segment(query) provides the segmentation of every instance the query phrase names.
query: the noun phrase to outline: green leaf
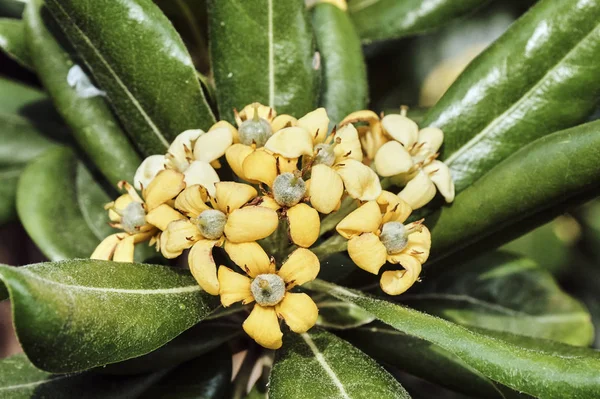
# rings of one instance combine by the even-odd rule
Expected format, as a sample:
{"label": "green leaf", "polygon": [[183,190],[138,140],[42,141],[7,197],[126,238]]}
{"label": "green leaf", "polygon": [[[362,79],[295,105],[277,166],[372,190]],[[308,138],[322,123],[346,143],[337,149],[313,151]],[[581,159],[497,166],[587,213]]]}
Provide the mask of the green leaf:
{"label": "green leaf", "polygon": [[444,25],[456,18],[466,15],[489,0],[463,0],[459,1],[451,0],[432,1],[414,0],[355,0],[348,3],[348,11],[361,38],[366,42],[396,38],[432,30]]}
{"label": "green leaf", "polygon": [[0,48],[21,65],[29,69],[33,69],[32,65],[32,61],[29,55],[24,35],[24,23],[20,20],[5,18],[0,18]]}
{"label": "green leaf", "polygon": [[0,16],[4,17],[17,18],[21,18],[25,6],[26,0],[0,0]]}
{"label": "green leaf", "polygon": [[426,219],[432,229],[432,259],[437,260],[460,250],[460,258],[464,260],[490,247],[496,247],[547,221],[574,204],[597,195],[600,172],[597,150],[600,146],[600,120],[549,135],[526,146],[498,165],[473,185],[458,195],[452,206],[441,209]]}
{"label": "green leaf", "polygon": [[172,140],[180,133],[187,129],[200,128],[206,130],[214,123],[214,117],[205,99],[190,56],[181,39],[171,24],[158,7],[149,0],[130,0],[115,2],[99,2],[95,0],[47,0],[47,6],[91,72],[100,88],[106,92],[121,122],[135,143],[145,155],[164,153]]}
{"label": "green leaf", "polygon": [[0,278],[8,288],[13,307],[14,321],[19,340],[28,356],[37,367],[53,372],[75,372],[140,356],[159,348],[204,318],[216,305],[214,298],[203,292],[188,271],[164,266],[80,259],[58,262],[51,262],[22,267],[0,266]]}
{"label": "green leaf", "polygon": [[276,357],[270,379],[268,396],[272,399],[317,398],[411,398],[408,394],[395,379],[372,359],[345,341],[328,332],[321,330],[312,330],[312,332],[301,334],[289,333],[284,338],[284,346],[276,352]]}
{"label": "green leaf", "polygon": [[209,8],[209,38],[212,68],[214,74],[220,118],[233,121],[233,108],[241,110],[244,106],[253,102],[258,102],[275,108],[277,112],[300,117],[313,110],[317,102],[319,69],[315,69],[315,49],[310,24],[307,17],[304,2],[300,0],[281,1],[273,0],[212,0],[208,2]]}
{"label": "green leaf", "polygon": [[492,45],[472,62],[425,118],[424,125],[440,127],[446,135],[441,159],[451,168],[457,191],[462,191],[480,178],[495,165],[525,145],[541,137],[584,121],[594,109],[600,94],[600,57],[600,3],[592,1],[566,2],[542,0],[535,5]]}
{"label": "green leaf", "polygon": [[496,332],[492,335],[460,326],[451,322],[382,300],[367,296],[357,291],[351,290],[318,280],[310,284],[310,288],[358,305],[375,316],[381,321],[404,333],[433,343],[461,358],[466,364],[493,380],[519,391],[538,397],[592,398],[600,396],[600,380],[597,372],[600,368],[600,354],[593,350],[565,345],[560,343]]}
{"label": "green leaf", "polygon": [[347,13],[332,4],[324,3],[319,3],[312,9],[313,27],[322,66],[323,80],[322,79],[320,104],[326,108],[330,119],[335,124],[352,112],[366,108],[368,100],[368,86],[365,65],[360,40]]}
{"label": "green leaf", "polygon": [[590,314],[581,303],[562,291],[551,275],[529,259],[505,252],[492,252],[458,267],[454,267],[432,278],[428,278],[418,294],[401,296],[401,300],[412,307],[463,325],[510,332],[520,335],[549,339],[573,345],[589,346],[595,336]]}
{"label": "green leaf", "polygon": [[317,323],[321,327],[333,329],[353,329],[371,322],[375,319],[372,315],[356,305],[343,301],[338,300],[330,296],[325,296],[320,299],[313,298],[316,302],[319,312]]}
{"label": "green leaf", "polygon": [[0,171],[0,226],[7,222],[12,221],[16,215],[15,200],[18,182],[22,169],[20,168],[8,169],[2,168]]}

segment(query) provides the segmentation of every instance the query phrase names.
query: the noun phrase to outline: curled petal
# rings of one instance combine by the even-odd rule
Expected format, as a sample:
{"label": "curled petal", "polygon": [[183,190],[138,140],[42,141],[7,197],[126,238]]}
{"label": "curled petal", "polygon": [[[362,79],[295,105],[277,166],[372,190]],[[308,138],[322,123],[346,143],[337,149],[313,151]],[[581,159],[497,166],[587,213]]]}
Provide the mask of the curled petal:
{"label": "curled petal", "polygon": [[308,193],[312,206],[321,213],[328,214],[335,210],[343,194],[344,188],[342,179],[338,173],[330,167],[322,164],[317,164],[312,167],[312,171]]}
{"label": "curled petal", "polygon": [[227,307],[234,303],[241,301],[244,305],[253,302],[254,298],[250,289],[251,281],[248,277],[235,272],[229,268],[221,265],[218,270],[218,275],[219,293],[221,302],[224,307]]}
{"label": "curled petal", "polygon": [[235,243],[226,240],[224,246],[226,252],[233,262],[253,278],[260,274],[264,274],[275,273],[275,267],[262,247],[257,242]]}
{"label": "curled petal", "polygon": [[201,161],[193,161],[184,173],[185,177],[185,181],[188,186],[195,185],[200,185],[207,189],[207,190],[211,196],[215,196],[215,183],[220,181],[219,176],[209,162]]}
{"label": "curled petal", "polygon": [[181,173],[174,170],[164,170],[159,172],[149,185],[144,189],[144,198],[148,210],[151,210],[160,205],[174,198],[185,188],[184,175]]}
{"label": "curled petal", "polygon": [[134,256],[134,247],[135,241],[134,236],[129,235],[124,238],[116,245],[115,250],[113,256],[113,261],[118,262],[124,262],[129,263],[133,262]]}
{"label": "curled petal", "polygon": [[390,221],[394,221],[402,223],[409,217],[412,212],[412,208],[395,194],[388,191],[383,190],[381,194],[377,199],[377,203],[379,204],[381,212],[384,216],[383,217],[382,223],[386,223]]}
{"label": "curled petal", "polygon": [[[401,253],[410,255],[414,257],[422,264],[426,262],[430,253],[431,243],[431,236],[430,232],[427,227],[420,225],[421,230],[411,233],[408,238],[408,243],[406,248]],[[409,230],[413,224],[409,224],[406,226]]]}
{"label": "curled petal", "polygon": [[233,138],[232,131],[226,126],[215,128],[200,136],[195,143],[193,153],[196,160],[204,161],[209,163],[223,156],[228,148],[233,144]]}
{"label": "curled petal", "polygon": [[198,283],[203,290],[212,295],[219,295],[219,282],[217,278],[217,270],[212,254],[213,247],[218,244],[219,240],[206,240],[202,239],[194,244],[189,254],[188,260],[191,272]]}
{"label": "curled petal", "polygon": [[239,177],[245,180],[250,180],[245,177],[243,170],[243,162],[250,154],[254,152],[252,147],[242,144],[234,144],[226,150],[225,154],[227,162],[235,174]]}
{"label": "curled petal", "polygon": [[297,122],[297,126],[306,130],[309,132],[311,137],[314,144],[322,143],[325,139],[327,135],[328,131],[329,123],[329,118],[325,109],[321,107],[307,114],[301,118]]}
{"label": "curled petal", "polygon": [[228,240],[235,243],[255,241],[266,237],[272,234],[277,227],[279,222],[277,213],[273,210],[265,207],[257,206],[248,206],[233,211],[229,216],[224,229],[224,233]]}
{"label": "curled petal", "polygon": [[413,210],[421,208],[432,200],[436,193],[435,185],[427,174],[421,170],[419,170],[413,179],[411,179],[398,195],[403,200],[410,205]]}
{"label": "curled petal", "polygon": [[280,156],[276,156],[277,166],[278,169],[280,174],[288,172],[293,172],[297,170],[297,166],[298,160],[297,158],[290,158],[290,159]]}
{"label": "curled petal", "polygon": [[119,242],[125,237],[125,233],[116,233],[104,238],[96,248],[90,257],[91,259],[102,260],[110,260],[114,253],[116,247]]}
{"label": "curled petal", "polygon": [[145,187],[147,187],[157,174],[161,171],[165,169],[166,159],[164,155],[151,155],[145,159],[140,165],[136,171],[134,177],[134,186],[137,190],[141,190]]}
{"label": "curled petal", "polygon": [[410,119],[402,115],[396,114],[391,114],[386,116],[381,120],[381,124],[385,132],[391,137],[402,144],[406,148],[410,148],[417,142],[419,129],[417,124]]}
{"label": "curled petal", "polygon": [[419,131],[418,138],[418,144],[424,143],[428,148],[431,153],[437,153],[443,142],[444,136],[443,132],[439,128],[431,127],[427,127]]}
{"label": "curled petal", "polygon": [[290,115],[285,114],[281,114],[276,117],[271,123],[271,127],[273,132],[276,132],[284,128],[296,126],[297,122],[297,119]]}
{"label": "curled petal", "polygon": [[169,148],[166,156],[167,162],[170,167],[178,171],[183,172],[188,166],[192,160],[193,156],[192,149],[193,151],[193,144],[200,136],[204,134],[204,131],[200,129],[190,129],[179,134],[173,141]]}
{"label": "curled petal", "polygon": [[264,146],[269,151],[287,158],[298,158],[303,155],[307,155],[312,156],[313,152],[313,142],[310,133],[305,129],[297,127],[288,127],[280,130],[272,135],[267,141]]}
{"label": "curled petal", "polygon": [[379,116],[375,112],[368,110],[357,111],[352,113],[347,116],[340,122],[339,126],[342,127],[350,123],[355,124],[353,123],[360,122],[366,122],[370,124],[375,123],[379,121]]}
{"label": "curled petal", "polygon": [[171,222],[161,236],[161,240],[160,245],[162,254],[167,258],[174,258],[180,255],[184,250],[189,248],[202,238],[202,237],[197,227],[188,220],[178,220]]}
{"label": "curled petal", "polygon": [[146,221],[156,227],[163,231],[166,230],[170,222],[177,220],[181,220],[186,219],[182,214],[178,212],[167,204],[163,204],[150,211],[146,216]]}
{"label": "curled petal", "polygon": [[286,293],[282,301],[276,305],[276,311],[279,317],[283,318],[291,331],[298,333],[304,333],[314,326],[318,317],[318,308],[312,299],[306,293]]}
{"label": "curled petal", "polygon": [[352,159],[348,159],[341,164],[336,165],[336,169],[343,181],[346,191],[350,197],[364,201],[371,201],[376,199],[381,193],[381,186],[379,178],[375,172],[372,169],[360,162]]}
{"label": "curled petal", "polygon": [[434,160],[423,168],[423,171],[427,174],[447,203],[453,202],[455,195],[455,190],[454,183],[451,176],[450,171],[447,165],[440,161]]}
{"label": "curled petal", "polygon": [[281,207],[272,197],[264,196],[263,196],[259,205],[259,206],[271,209],[276,211],[280,209]]}
{"label": "curled petal", "polygon": [[253,310],[243,324],[243,328],[246,333],[260,345],[268,349],[279,349],[282,345],[282,339],[283,335],[281,331],[275,307],[263,307],[255,303]]}
{"label": "curled petal", "polygon": [[362,269],[368,272],[377,275],[381,267],[386,263],[387,253],[385,246],[381,242],[378,236],[373,233],[366,233],[359,236],[355,236],[350,239],[348,243],[348,253],[353,262]]}
{"label": "curled petal", "polygon": [[382,223],[382,215],[378,204],[374,201],[369,201],[358,208],[349,214],[337,224],[336,229],[340,235],[348,239],[362,233],[376,233]]}
{"label": "curled petal", "polygon": [[349,124],[336,131],[335,138],[341,141],[334,147],[335,163],[338,163],[349,158],[362,162],[363,158],[362,148],[357,129],[351,124]]}
{"label": "curled petal", "polygon": [[400,263],[406,270],[395,270],[385,271],[382,275],[380,282],[380,285],[383,291],[390,295],[398,295],[403,293],[407,290],[417,281],[422,268],[421,263],[416,259],[407,255],[394,256],[394,263]]}
{"label": "curled petal", "polygon": [[265,184],[270,187],[272,186],[273,182],[277,175],[277,161],[274,155],[268,153],[262,149],[260,149],[253,152],[246,157],[242,165],[243,173],[247,180],[260,182]]}
{"label": "curled petal", "polygon": [[307,248],[314,244],[319,237],[320,225],[320,220],[318,212],[307,204],[300,203],[287,210],[287,216],[289,224],[289,232],[292,242],[301,247]]}
{"label": "curled petal", "polygon": [[189,217],[198,217],[204,210],[212,209],[205,203],[208,201],[207,190],[202,186],[197,184],[186,187],[177,197],[174,204],[175,208],[179,210]]}
{"label": "curled petal", "polygon": [[320,270],[320,263],[316,255],[310,250],[303,248],[298,248],[288,257],[277,274],[286,282],[287,290],[297,285],[301,285],[307,282],[314,280],[317,276]]}
{"label": "curled petal", "polygon": [[251,186],[246,184],[234,182],[220,182],[215,184],[216,188],[216,192],[215,197],[218,207],[222,212],[229,213],[234,210],[239,208],[246,203],[257,196],[257,191]]}
{"label": "curled petal", "polygon": [[217,129],[226,128],[229,130],[233,139],[233,143],[239,143],[239,135],[237,129],[227,121],[222,120],[217,122],[209,129],[209,132]]}
{"label": "curled petal", "polygon": [[407,172],[413,167],[413,161],[411,156],[407,150],[405,149],[403,145],[396,141],[389,141],[381,146],[375,156],[375,167],[378,175],[385,177],[392,176]]}
{"label": "curled petal", "polygon": [[245,106],[235,119],[239,127],[243,121],[253,118],[255,111],[255,107],[258,112],[258,116],[270,122],[274,119],[277,115],[276,111],[272,108],[268,106],[263,105],[257,102],[250,104]]}

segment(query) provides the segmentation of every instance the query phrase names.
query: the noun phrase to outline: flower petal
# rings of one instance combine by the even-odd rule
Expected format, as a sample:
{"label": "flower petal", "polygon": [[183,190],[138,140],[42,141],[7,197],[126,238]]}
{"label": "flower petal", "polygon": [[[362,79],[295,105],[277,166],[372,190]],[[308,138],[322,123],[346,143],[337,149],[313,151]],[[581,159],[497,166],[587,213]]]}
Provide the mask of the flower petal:
{"label": "flower petal", "polygon": [[296,118],[290,115],[284,114],[282,114],[275,117],[271,123],[271,127],[273,132],[276,132],[284,128],[296,126],[297,122]]}
{"label": "flower petal", "polygon": [[319,237],[320,225],[320,220],[318,212],[307,204],[300,203],[287,210],[287,216],[289,224],[289,231],[292,242],[301,247],[307,248],[314,244]]}
{"label": "flower petal", "polygon": [[233,136],[231,130],[226,126],[211,130],[198,138],[195,143],[193,153],[196,160],[204,161],[209,163],[223,156],[228,148],[233,144]]}
{"label": "flower petal", "polygon": [[202,239],[194,244],[189,254],[188,260],[191,272],[198,283],[203,290],[212,295],[219,295],[219,282],[217,278],[217,269],[212,254],[213,247],[220,241],[216,240],[206,240]]}
{"label": "flower petal", "polygon": [[381,212],[384,216],[383,217],[382,223],[386,223],[390,221],[396,221],[402,223],[409,217],[412,212],[412,208],[395,194],[384,190],[378,198],[377,201],[380,207]]}
{"label": "flower petal", "polygon": [[335,164],[349,158],[362,162],[363,156],[361,143],[356,128],[351,124],[349,124],[336,131],[335,140],[339,139],[341,141],[334,148],[334,153],[336,157]]}
{"label": "flower petal", "polygon": [[298,333],[304,333],[306,332],[315,325],[318,317],[318,308],[312,299],[306,293],[286,293],[282,301],[276,305],[276,311],[279,317],[283,318],[291,331]]}
{"label": "flower petal", "polygon": [[352,113],[345,117],[339,124],[340,128],[350,123],[355,124],[353,123],[360,122],[366,122],[370,124],[374,123],[379,121],[379,116],[374,112],[370,110],[361,110]]}
{"label": "flower petal", "polygon": [[224,229],[224,233],[228,240],[235,243],[255,241],[266,237],[270,235],[276,230],[279,221],[277,213],[273,210],[265,207],[257,206],[246,206],[246,207],[234,210],[229,216]]}
{"label": "flower petal", "polygon": [[215,184],[216,188],[216,192],[215,197],[219,210],[225,213],[229,213],[245,204],[249,201],[257,196],[257,191],[251,185],[229,181],[227,182],[220,182]]}
{"label": "flower petal", "polygon": [[102,260],[110,260],[114,253],[116,247],[119,242],[125,237],[125,233],[115,233],[104,238],[96,248],[90,257],[91,259]]}
{"label": "flower petal", "polygon": [[437,153],[443,142],[444,136],[443,132],[438,128],[432,127],[428,127],[420,130],[418,136],[418,143],[425,143],[431,153]]}
{"label": "flower petal", "polygon": [[275,272],[274,264],[270,261],[269,257],[261,246],[257,242],[235,243],[226,240],[224,246],[226,252],[233,262],[253,278],[260,274],[276,273]]}
{"label": "flower petal", "polygon": [[[408,243],[406,248],[401,253],[410,255],[414,257],[422,264],[426,262],[430,253],[431,243],[431,235],[429,230],[425,226],[421,225],[421,230],[410,234],[408,238]],[[409,229],[413,225],[409,223],[406,227]]]}
{"label": "flower petal", "polygon": [[234,144],[226,150],[225,154],[227,162],[235,174],[239,177],[245,180],[249,180],[245,177],[242,166],[244,161],[254,150],[249,146],[241,144]]}
{"label": "flower petal", "polygon": [[193,149],[193,144],[200,136],[204,134],[204,131],[200,129],[190,129],[179,134],[173,141],[168,150],[166,157],[168,165],[172,168],[180,172],[184,172],[190,163],[193,155],[192,151]]}
{"label": "flower petal", "polygon": [[246,333],[260,345],[268,349],[279,349],[282,345],[282,339],[283,335],[281,331],[278,318],[274,307],[263,307],[255,303],[253,310],[243,324],[243,328]]}
{"label": "flower petal", "polygon": [[200,240],[203,239],[197,227],[187,219],[173,221],[168,225],[166,230],[162,233],[160,241],[161,251],[166,258],[174,258],[180,255],[184,250],[189,248],[195,243]]}
{"label": "flower petal", "polygon": [[335,210],[343,194],[344,188],[342,179],[338,173],[330,167],[322,164],[317,164],[312,167],[311,177],[308,192],[312,206],[321,213],[328,214]]}
{"label": "flower petal", "polygon": [[159,172],[151,182],[144,190],[144,198],[148,211],[149,211],[166,202],[174,198],[185,188],[184,177],[182,173],[170,169]]}
{"label": "flower petal", "polygon": [[376,233],[382,222],[382,215],[378,204],[374,201],[369,201],[364,204],[349,214],[337,224],[336,229],[340,235],[348,239],[362,233]]}
{"label": "flower petal", "polygon": [[390,295],[398,295],[403,293],[407,290],[418,280],[422,267],[421,263],[416,259],[407,255],[398,255],[394,257],[394,263],[400,263],[406,270],[395,270],[385,271],[382,275],[380,281],[380,286],[384,292]]}
{"label": "flower petal", "polygon": [[276,211],[280,209],[281,207],[272,197],[264,196],[262,196],[261,199],[259,206],[271,209]]}
{"label": "flower petal", "polygon": [[381,193],[381,186],[379,178],[375,172],[372,169],[360,162],[352,159],[348,159],[341,164],[336,165],[336,170],[340,175],[344,183],[345,188],[350,197],[364,201],[371,201],[376,199]]}
{"label": "flower petal", "polygon": [[428,175],[420,169],[412,180],[411,179],[398,195],[403,200],[409,204],[413,210],[419,209],[431,201],[435,197],[436,191],[434,184]]}
{"label": "flower petal", "polygon": [[114,253],[112,259],[116,262],[124,262],[129,263],[133,262],[134,254],[134,247],[135,241],[134,236],[130,235],[124,238],[116,245]]}
{"label": "flower petal", "polygon": [[221,302],[224,307],[227,307],[234,303],[241,301],[244,305],[253,302],[254,298],[250,289],[251,281],[249,278],[239,273],[235,272],[229,268],[221,265],[218,270],[218,275],[219,293]]}
{"label": "flower petal", "polygon": [[365,233],[361,235],[352,237],[348,242],[348,253],[353,262],[362,269],[368,272],[377,275],[381,267],[386,263],[387,253],[385,246],[381,242],[378,236],[373,233]]}
{"label": "flower petal", "polygon": [[386,115],[381,121],[381,124],[385,132],[394,139],[402,144],[407,149],[412,147],[417,142],[419,129],[417,124],[410,119],[402,115],[396,114]]}
{"label": "flower petal", "polygon": [[214,184],[220,180],[218,175],[210,163],[203,161],[193,161],[184,173],[185,177],[185,181],[188,186],[196,185],[197,184],[205,187],[211,196],[215,196],[215,188]]}
{"label": "flower petal", "polygon": [[247,180],[260,182],[265,184],[270,187],[272,186],[273,182],[277,175],[277,161],[275,157],[262,149],[258,149],[246,157],[242,165],[243,173]]}
{"label": "flower petal", "polygon": [[389,141],[381,146],[375,156],[375,169],[380,176],[386,177],[408,172],[413,167],[413,160],[409,152],[405,149],[403,145],[396,141]]}
{"label": "flower petal", "polygon": [[272,108],[268,106],[255,102],[244,107],[236,119],[238,126],[243,122],[254,117],[255,108],[257,108],[258,114],[259,117],[271,122],[277,115],[276,111]]}
{"label": "flower petal", "polygon": [[455,195],[455,190],[454,183],[452,179],[450,171],[447,165],[440,161],[434,160],[423,168],[423,171],[430,176],[429,177],[434,184],[447,203],[453,202]]}
{"label": "flower petal", "polygon": [[217,129],[226,128],[229,130],[233,139],[233,143],[239,143],[239,135],[237,130],[233,125],[226,121],[222,120],[221,120],[212,125],[210,129],[209,128],[209,132]]}
{"label": "flower petal", "polygon": [[325,109],[321,107],[307,114],[301,118],[297,122],[297,126],[304,129],[308,131],[312,140],[314,144],[322,143],[325,139],[327,135],[328,131],[329,123],[329,118]]}
{"label": "flower petal", "polygon": [[146,221],[156,227],[163,231],[167,229],[169,223],[175,220],[181,220],[187,218],[167,204],[162,204],[155,208],[146,215]]}
{"label": "flower petal", "polygon": [[297,158],[303,155],[313,156],[313,142],[310,133],[305,129],[297,127],[288,127],[280,130],[272,135],[267,141],[263,147],[270,151],[287,158]]}
{"label": "flower petal", "polygon": [[277,165],[278,171],[279,169],[279,174],[282,174],[288,172],[292,173],[298,169],[297,164],[298,162],[298,158],[287,158],[280,156],[276,156]]}
{"label": "flower petal", "polygon": [[320,270],[320,262],[316,255],[310,250],[303,248],[298,248],[285,260],[281,268],[277,273],[286,283],[286,286],[288,290],[295,286],[300,285],[313,280],[316,278]]}
{"label": "flower petal", "polygon": [[212,209],[205,203],[208,201],[207,191],[202,185],[190,185],[177,196],[174,205],[174,207],[190,218],[199,216],[204,210]]}
{"label": "flower petal", "polygon": [[166,159],[164,155],[152,155],[143,160],[143,161],[138,168],[135,173],[134,178],[134,186],[137,190],[141,190],[145,187],[147,187],[157,174],[161,171],[165,169]]}

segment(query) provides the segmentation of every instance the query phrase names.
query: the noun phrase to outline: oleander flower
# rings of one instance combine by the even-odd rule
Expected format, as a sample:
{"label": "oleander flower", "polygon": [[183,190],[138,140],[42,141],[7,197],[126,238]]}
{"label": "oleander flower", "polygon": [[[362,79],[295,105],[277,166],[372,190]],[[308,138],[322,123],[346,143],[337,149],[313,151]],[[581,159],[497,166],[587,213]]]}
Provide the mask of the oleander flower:
{"label": "oleander flower", "polygon": [[[122,232],[113,234],[107,237],[99,244],[90,257],[93,259],[112,260],[120,262],[132,262],[134,257],[134,245],[141,242],[150,241],[149,245],[154,245],[157,241],[160,229],[149,221],[148,212],[155,212],[159,209],[170,208],[165,204],[180,193],[185,188],[184,178],[181,173],[170,170],[166,170],[158,173],[152,181],[142,192],[143,199],[129,183],[123,181],[118,184],[120,188],[125,189],[126,193],[122,195],[114,201],[107,204],[105,208],[112,223],[112,227],[123,230]],[[177,217],[178,212],[169,214],[162,213],[162,218]]]}
{"label": "oleander flower", "polygon": [[309,250],[302,248],[297,248],[283,263],[280,269],[276,270],[275,262],[263,251],[258,251],[252,256],[247,256],[243,259],[239,259],[235,263],[242,266],[248,276],[240,274],[225,266],[220,266],[218,271],[219,293],[222,305],[226,307],[240,301],[244,304],[255,302],[253,309],[243,324],[243,330],[259,344],[266,348],[277,349],[282,346],[282,335],[279,319],[283,319],[291,330],[297,333],[304,333],[315,325],[318,315],[318,309],[315,303],[307,294],[290,292],[292,288],[314,280],[318,275],[320,268],[320,263],[316,255]]}
{"label": "oleander flower", "polygon": [[[160,249],[165,258],[174,258],[182,254],[185,249],[191,248],[188,259],[191,271],[199,284],[205,291],[213,295],[219,295],[219,283],[217,279],[217,268],[211,252],[215,246],[222,247],[234,263],[245,264],[242,260],[255,257],[262,249],[255,241],[267,237],[275,231],[279,222],[277,212],[268,208],[247,203],[257,196],[257,191],[250,185],[233,182],[217,182],[215,186],[215,196],[211,196],[207,189],[200,185],[193,185],[186,188],[176,198],[174,208],[180,211],[186,217],[170,222],[165,226],[158,222],[162,227],[166,227],[160,238]],[[151,211],[147,217],[151,220],[155,220],[155,214]]]}
{"label": "oleander flower", "polygon": [[368,201],[344,218],[336,227],[339,234],[348,240],[348,254],[357,266],[370,273],[377,275],[386,261],[393,264],[400,264],[405,270],[393,270],[385,271],[381,277],[380,284],[383,291],[390,295],[398,295],[406,291],[418,280],[423,264],[428,259],[431,243],[431,237],[428,229],[422,224],[423,220],[407,224],[403,224],[413,210],[407,203],[391,192],[383,191],[377,201]]}

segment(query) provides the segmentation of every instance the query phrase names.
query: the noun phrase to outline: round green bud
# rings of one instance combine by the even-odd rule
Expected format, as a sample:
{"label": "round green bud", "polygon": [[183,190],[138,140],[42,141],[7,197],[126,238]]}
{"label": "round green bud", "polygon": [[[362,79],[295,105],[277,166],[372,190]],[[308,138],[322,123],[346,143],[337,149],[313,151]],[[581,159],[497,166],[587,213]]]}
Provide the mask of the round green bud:
{"label": "round green bud", "polygon": [[401,252],[407,246],[408,242],[408,234],[407,230],[403,224],[399,222],[388,222],[383,225],[381,233],[379,238],[386,248],[388,254],[395,254]]}
{"label": "round green bud", "polygon": [[210,209],[202,212],[194,221],[198,228],[202,236],[207,239],[214,240],[219,239],[223,234],[225,225],[227,221],[227,216],[222,212],[218,210],[214,210]]}
{"label": "round green bud", "polygon": [[256,302],[258,304],[262,306],[275,306],[282,300],[286,292],[285,287],[285,283],[282,278],[275,274],[260,274],[251,282],[251,291]]}
{"label": "round green bud", "polygon": [[126,206],[122,213],[121,225],[122,225],[124,231],[131,234],[137,233],[140,227],[146,224],[146,213],[144,208],[142,204],[138,202],[133,201]]}
{"label": "round green bud", "polygon": [[304,197],[306,193],[306,185],[304,181],[301,177],[297,176],[290,172],[286,172],[276,177],[273,183],[273,188],[272,188],[274,199],[280,206],[291,207],[299,203]]}

